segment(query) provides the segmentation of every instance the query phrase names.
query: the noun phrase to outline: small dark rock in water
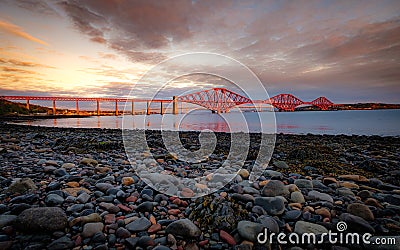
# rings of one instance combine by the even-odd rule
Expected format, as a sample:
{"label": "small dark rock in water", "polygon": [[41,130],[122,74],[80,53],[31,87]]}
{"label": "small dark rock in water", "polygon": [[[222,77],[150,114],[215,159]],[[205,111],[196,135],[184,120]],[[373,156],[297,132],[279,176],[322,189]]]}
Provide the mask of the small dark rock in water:
{"label": "small dark rock in water", "polygon": [[196,238],[200,236],[201,232],[199,228],[191,221],[187,219],[180,219],[168,225],[166,229],[166,233],[174,235],[183,237]]}
{"label": "small dark rock in water", "polygon": [[145,217],[141,217],[128,224],[125,228],[130,231],[133,232],[137,232],[146,230],[151,226],[151,222],[146,218]]}
{"label": "small dark rock in water", "polygon": [[67,224],[67,218],[65,212],[61,208],[55,207],[40,207],[38,208],[32,208],[24,210],[17,218],[16,223],[15,221],[15,226],[22,231],[33,232],[38,232],[38,233],[42,232],[51,231],[64,230]]}

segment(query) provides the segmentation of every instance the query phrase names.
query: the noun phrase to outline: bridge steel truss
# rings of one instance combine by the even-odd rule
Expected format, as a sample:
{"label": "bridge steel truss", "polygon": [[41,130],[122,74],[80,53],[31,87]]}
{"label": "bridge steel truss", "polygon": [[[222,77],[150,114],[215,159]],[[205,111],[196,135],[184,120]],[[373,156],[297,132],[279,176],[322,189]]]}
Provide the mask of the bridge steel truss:
{"label": "bridge steel truss", "polygon": [[150,114],[150,103],[160,103],[161,113],[164,114],[163,103],[173,102],[174,106],[173,114],[177,114],[177,102],[184,102],[198,105],[217,113],[223,113],[228,112],[233,108],[245,104],[265,103],[271,105],[281,111],[294,111],[297,106],[304,105],[312,105],[318,107],[322,110],[327,110],[331,107],[338,106],[323,96],[317,98],[310,102],[305,102],[291,94],[280,94],[265,100],[252,100],[244,96],[224,88],[213,88],[211,89],[205,90],[181,96],[174,96],[172,100],[160,99],[155,99],[151,100],[145,99],[119,98],[112,98],[68,97],[36,96],[0,96],[0,99],[9,100],[25,100],[27,109],[29,109],[30,101],[33,100],[52,101],[53,107],[53,114],[56,114],[56,101],[71,101],[76,102],[76,110],[79,114],[79,102],[81,101],[97,103],[97,115],[100,115],[100,102],[115,102],[115,114],[119,115],[118,106],[118,102],[132,102],[132,114],[134,114],[134,102],[147,102],[147,114]]}

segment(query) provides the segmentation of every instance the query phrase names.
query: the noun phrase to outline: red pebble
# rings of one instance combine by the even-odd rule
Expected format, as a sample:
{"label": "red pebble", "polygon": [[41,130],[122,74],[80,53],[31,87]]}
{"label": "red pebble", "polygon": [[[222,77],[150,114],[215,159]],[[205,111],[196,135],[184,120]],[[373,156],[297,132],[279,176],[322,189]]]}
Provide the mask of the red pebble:
{"label": "red pebble", "polygon": [[222,239],[230,245],[236,245],[236,242],[234,238],[228,233],[223,230],[220,230],[220,235],[221,239]]}

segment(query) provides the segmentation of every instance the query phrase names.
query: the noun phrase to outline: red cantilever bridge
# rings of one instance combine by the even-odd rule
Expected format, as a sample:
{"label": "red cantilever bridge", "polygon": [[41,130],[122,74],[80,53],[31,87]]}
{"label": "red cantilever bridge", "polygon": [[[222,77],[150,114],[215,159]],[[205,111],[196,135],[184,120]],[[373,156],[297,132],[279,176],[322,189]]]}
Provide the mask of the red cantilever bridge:
{"label": "red cantilever bridge", "polygon": [[147,102],[147,114],[150,114],[150,103],[160,103],[161,107],[161,114],[163,114],[163,103],[173,103],[173,114],[178,114],[178,102],[182,102],[194,104],[201,106],[214,112],[221,113],[229,112],[232,108],[246,104],[269,104],[281,111],[294,111],[297,106],[304,105],[313,105],[323,110],[327,110],[331,107],[338,106],[324,97],[319,97],[310,102],[305,102],[290,94],[280,94],[265,100],[252,100],[246,97],[224,88],[212,88],[212,89],[200,91],[182,96],[174,97],[172,99],[155,99],[151,100],[131,98],[96,98],[74,97],[35,96],[0,96],[0,99],[9,100],[24,100],[28,109],[30,100],[37,100],[52,101],[53,105],[53,114],[56,114],[56,101],[69,101],[76,102],[76,109],[79,113],[79,102],[97,102],[97,114],[100,115],[100,102],[115,102],[115,113],[118,114],[118,102],[132,102],[132,115],[134,112],[134,102]]}

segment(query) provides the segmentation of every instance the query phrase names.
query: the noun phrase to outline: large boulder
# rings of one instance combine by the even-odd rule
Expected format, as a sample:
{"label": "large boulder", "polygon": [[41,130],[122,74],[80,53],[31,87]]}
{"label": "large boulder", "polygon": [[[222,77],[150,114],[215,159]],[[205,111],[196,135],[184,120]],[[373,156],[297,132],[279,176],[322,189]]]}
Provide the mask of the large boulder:
{"label": "large boulder", "polygon": [[67,217],[65,213],[61,208],[57,207],[40,207],[36,208],[30,208],[23,211],[17,218],[15,222],[16,228],[22,231],[26,231],[32,233],[32,232],[39,233],[44,232],[63,231],[67,224]]}

